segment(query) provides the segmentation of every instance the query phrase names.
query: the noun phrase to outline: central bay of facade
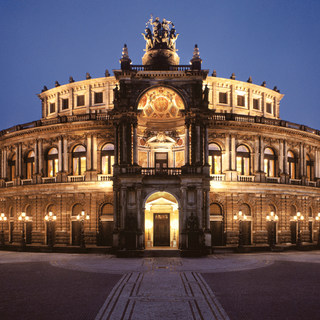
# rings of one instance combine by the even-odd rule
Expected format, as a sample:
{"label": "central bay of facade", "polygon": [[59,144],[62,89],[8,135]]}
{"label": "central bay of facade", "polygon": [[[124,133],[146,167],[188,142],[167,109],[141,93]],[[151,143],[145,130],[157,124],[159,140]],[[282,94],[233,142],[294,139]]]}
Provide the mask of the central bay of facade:
{"label": "central bay of facade", "polygon": [[[156,247],[179,249],[185,252],[209,253],[214,246],[224,246],[281,244],[288,247],[298,241],[312,243],[318,234],[316,221],[319,199],[319,131],[279,119],[280,100],[283,96],[276,87],[272,90],[267,88],[265,83],[258,85],[252,83],[251,77],[245,82],[236,80],[234,73],[229,79],[217,77],[216,72],[208,77],[208,70],[202,70],[199,49],[196,45],[189,65],[179,65],[179,57],[176,52],[176,42],[178,35],[172,22],[156,18],[148,21],[143,36],[147,43],[141,65],[132,65],[126,44],[120,60],[121,66],[111,77],[106,70],[105,77],[92,79],[88,72],[85,81],[75,81],[71,76],[68,84],[61,85],[57,82],[53,89],[45,89],[38,95],[42,102],[42,120],[2,130],[0,136],[1,162],[1,209],[8,219],[4,229],[5,242],[15,245],[24,237],[27,244],[81,245],[86,244],[108,246],[119,252],[125,250],[142,250]],[[267,219],[271,212],[279,218],[274,220]],[[301,221],[294,218],[299,213],[306,218]]]}

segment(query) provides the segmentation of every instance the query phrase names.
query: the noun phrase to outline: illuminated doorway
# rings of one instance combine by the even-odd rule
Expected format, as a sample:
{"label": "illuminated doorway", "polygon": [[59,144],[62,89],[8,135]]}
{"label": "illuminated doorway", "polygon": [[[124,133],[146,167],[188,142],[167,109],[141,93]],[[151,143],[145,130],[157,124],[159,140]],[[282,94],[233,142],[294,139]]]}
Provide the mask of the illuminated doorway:
{"label": "illuminated doorway", "polygon": [[173,195],[167,192],[157,192],[149,196],[145,204],[145,245],[146,249],[157,247],[177,249],[179,246],[179,209],[177,200]]}

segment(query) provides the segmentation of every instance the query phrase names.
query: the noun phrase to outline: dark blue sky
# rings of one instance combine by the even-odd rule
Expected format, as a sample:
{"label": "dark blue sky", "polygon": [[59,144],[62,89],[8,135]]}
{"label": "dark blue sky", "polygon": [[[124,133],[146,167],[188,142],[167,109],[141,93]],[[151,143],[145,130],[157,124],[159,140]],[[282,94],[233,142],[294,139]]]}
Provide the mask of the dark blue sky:
{"label": "dark blue sky", "polygon": [[276,84],[284,95],[281,105],[281,118],[320,129],[319,79],[320,75],[320,0],[197,0],[170,1],[138,0],[117,1],[109,0],[0,0],[0,70],[1,74],[0,101],[1,114],[0,121],[0,129],[41,118],[41,104],[36,95],[44,85],[52,88],[56,79],[62,84],[67,83],[71,74],[76,81],[85,79],[86,71],[93,77],[102,77],[106,68],[110,70],[119,68],[119,61],[123,44],[127,43],[130,57],[134,64],[140,64],[145,43],[141,35],[150,14],[173,21],[179,34],[177,46],[181,64],[188,64],[192,55],[194,44],[198,44],[204,68],[217,71],[217,76],[229,78],[233,71],[238,80],[246,81],[251,74],[254,83],[259,84],[266,80],[268,88],[273,88]]}

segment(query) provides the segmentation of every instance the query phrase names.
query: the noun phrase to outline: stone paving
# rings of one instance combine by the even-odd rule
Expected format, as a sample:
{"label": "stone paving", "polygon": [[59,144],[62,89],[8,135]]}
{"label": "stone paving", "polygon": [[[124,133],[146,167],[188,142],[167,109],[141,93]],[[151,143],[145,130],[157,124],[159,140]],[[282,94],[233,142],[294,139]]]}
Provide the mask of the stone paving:
{"label": "stone paving", "polygon": [[[61,254],[43,253],[32,253],[0,252],[0,265],[34,264],[38,263],[50,265],[57,274],[61,270],[99,274],[102,279],[118,279],[120,273],[121,278],[113,287],[111,291],[104,288],[103,284],[98,288],[100,296],[105,296],[104,302],[96,309],[95,316],[81,317],[76,318],[103,320],[102,319],[203,319],[245,319],[255,319],[248,316],[259,312],[256,296],[260,289],[258,284],[261,277],[270,279],[265,285],[272,283],[273,273],[280,277],[283,273],[283,264],[287,263],[292,270],[300,270],[297,265],[305,266],[303,274],[307,277],[299,285],[305,281],[309,281],[308,274],[314,276],[320,268],[320,251],[306,252],[270,253],[248,254],[222,254],[212,255],[205,258],[141,258],[121,259],[108,255]],[[241,297],[244,292],[251,307],[249,314],[232,305],[232,299]],[[289,277],[284,277],[284,288],[290,288],[293,279]],[[256,291],[244,290],[247,279],[251,280],[250,287],[255,287]],[[268,288],[277,299],[277,285]],[[238,276],[245,276],[243,282],[237,282]],[[256,319],[269,319],[268,317],[259,315]],[[307,290],[305,290],[303,299],[308,299]],[[287,299],[288,306],[293,302]],[[309,273],[311,264],[313,273]],[[281,269],[277,266],[282,262]],[[237,301],[241,304],[241,299]]]}

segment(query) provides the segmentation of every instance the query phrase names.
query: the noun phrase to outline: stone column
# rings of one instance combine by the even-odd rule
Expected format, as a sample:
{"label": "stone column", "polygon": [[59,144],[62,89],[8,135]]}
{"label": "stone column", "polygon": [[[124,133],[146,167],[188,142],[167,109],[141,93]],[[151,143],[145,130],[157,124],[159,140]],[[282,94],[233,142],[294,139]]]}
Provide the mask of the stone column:
{"label": "stone column", "polygon": [[225,152],[222,156],[222,172],[231,170],[230,163],[231,163],[230,146],[230,138],[229,134],[226,134],[225,139]]}
{"label": "stone column", "polygon": [[114,130],[114,139],[115,143],[114,144],[114,164],[117,165],[118,165],[118,139],[119,141],[118,133],[119,129],[118,131],[118,126],[116,123]]}
{"label": "stone column", "polygon": [[42,141],[41,138],[38,142],[38,146],[39,162],[39,174],[42,175],[43,175],[43,148]]}
{"label": "stone column", "polygon": [[39,172],[39,165],[38,150],[38,146],[37,139],[34,144],[34,156],[35,170],[34,174],[38,174]]}
{"label": "stone column", "polygon": [[235,90],[234,85],[229,86],[231,87],[231,95],[230,99],[231,97],[230,105],[232,108],[232,113],[235,113],[236,101],[237,101],[236,98]]}
{"label": "stone column", "polygon": [[284,158],[283,156],[284,160],[284,173],[287,174],[288,174],[288,157],[287,153],[288,153],[287,147],[287,143],[285,139],[283,142]]}
{"label": "stone column", "polygon": [[20,177],[21,179],[22,175],[22,145],[20,142],[18,145],[18,158],[17,156],[18,162],[18,177]]}
{"label": "stone column", "polygon": [[195,157],[195,162],[198,163],[200,162],[201,156],[201,144],[200,127],[198,124],[196,127],[196,144],[195,148],[196,152]]}
{"label": "stone column", "polygon": [[190,145],[189,138],[189,124],[186,125],[185,134],[185,164],[188,165],[189,165],[190,157],[190,148],[189,143]]}
{"label": "stone column", "polygon": [[59,172],[63,171],[62,155],[63,151],[63,147],[62,142],[63,144],[63,139],[60,135],[58,143],[58,170]]}
{"label": "stone column", "polygon": [[256,135],[254,143],[255,147],[254,158],[254,166],[255,172],[259,172],[260,171],[259,164],[260,166],[259,155],[260,157],[259,150],[260,152],[259,143],[259,137],[257,136]]}
{"label": "stone column", "polygon": [[63,171],[68,173],[69,168],[68,167],[68,146],[67,137],[64,137],[63,140],[63,167],[62,169]]}
{"label": "stone column", "polygon": [[138,149],[137,132],[137,123],[134,123],[133,126],[133,164],[136,165],[138,164]]}
{"label": "stone column", "polygon": [[4,148],[3,151],[3,176],[2,176],[4,179],[7,178],[7,163],[8,161],[7,156],[8,158],[7,153],[7,148]]}
{"label": "stone column", "polygon": [[[283,161],[284,163],[283,150],[284,146],[283,145],[283,141],[281,140],[279,140],[279,158],[278,162],[279,168],[280,173],[284,173],[284,166],[282,165],[284,165]],[[277,174],[276,175],[277,177]]]}
{"label": "stone column", "polygon": [[204,164],[207,165],[208,165],[209,150],[208,135],[208,128],[206,124],[204,131],[205,129],[204,140],[204,157],[205,155]]}
{"label": "stone column", "polygon": [[235,137],[233,136],[231,136],[231,170],[235,171],[236,169],[236,154]]}
{"label": "stone column", "polygon": [[93,139],[92,148],[92,168],[93,170],[97,170],[97,151],[98,153],[97,146],[97,136],[95,135],[91,138]]}
{"label": "stone column", "polygon": [[262,137],[260,135],[259,139],[260,143],[260,151],[259,149],[260,155],[260,172],[264,172],[264,142]]}
{"label": "stone column", "polygon": [[202,189],[201,187],[197,187],[197,206],[197,214],[199,221],[199,229],[202,229],[203,225],[203,216],[204,212],[203,207],[203,194]]}
{"label": "stone column", "polygon": [[300,144],[300,148],[298,149],[300,149],[299,153],[300,153],[300,177],[296,177],[301,179],[304,175],[304,162],[305,164],[304,157],[304,146],[301,142]]}
{"label": "stone column", "polygon": [[92,151],[91,136],[87,136],[87,148],[86,157],[87,155],[86,164],[86,170],[89,171],[92,169]]}
{"label": "stone column", "polygon": [[315,178],[319,178],[319,153],[317,148],[315,151],[314,171]]}

